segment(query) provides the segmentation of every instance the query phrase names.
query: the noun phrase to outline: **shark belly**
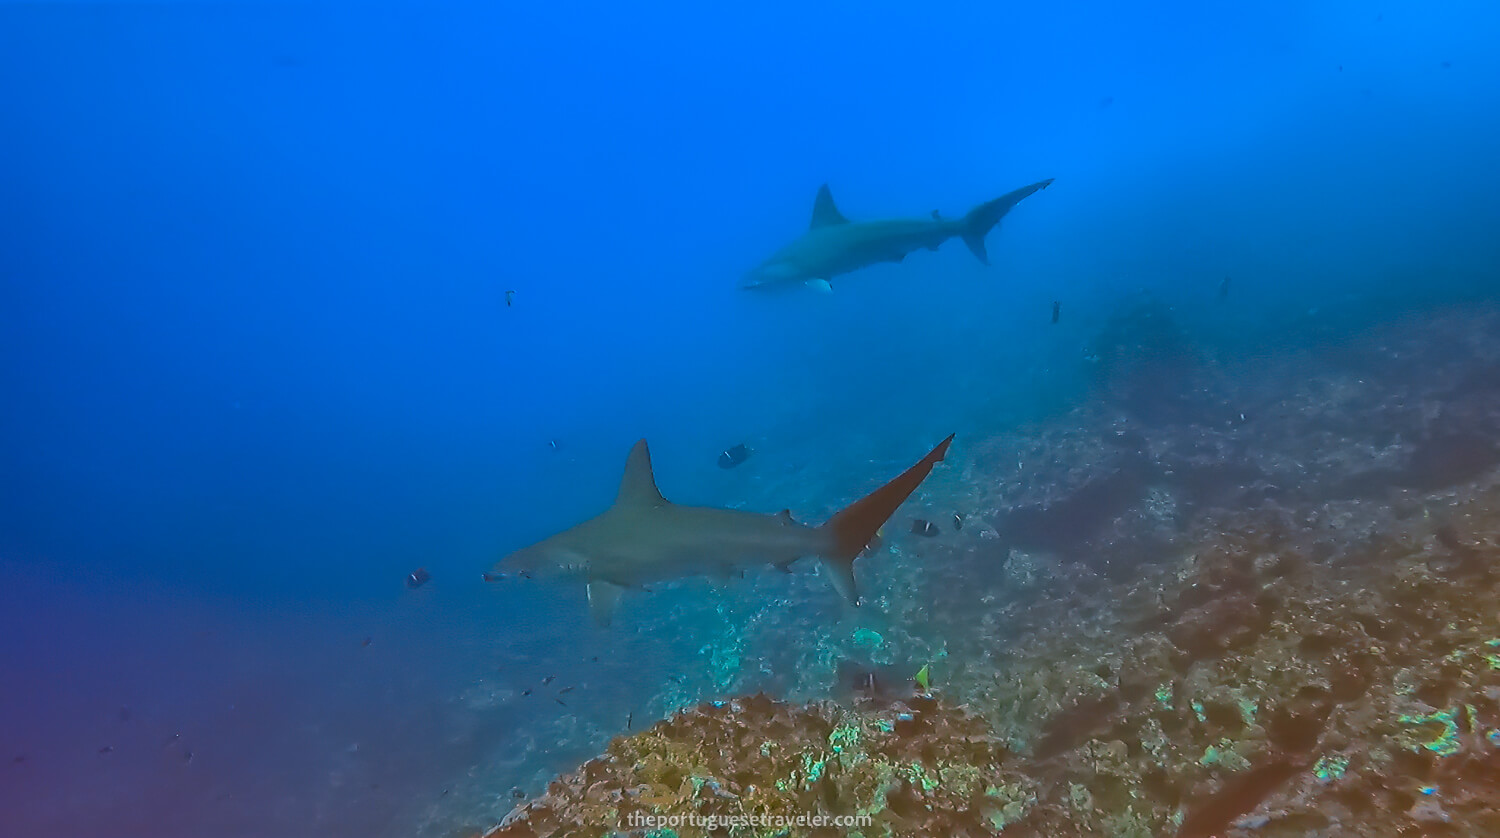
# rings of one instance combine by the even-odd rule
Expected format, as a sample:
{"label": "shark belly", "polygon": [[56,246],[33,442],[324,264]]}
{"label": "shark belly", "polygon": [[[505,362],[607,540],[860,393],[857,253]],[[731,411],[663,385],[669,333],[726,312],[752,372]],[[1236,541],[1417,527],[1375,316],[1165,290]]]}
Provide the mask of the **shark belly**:
{"label": "shark belly", "polygon": [[921,220],[898,220],[881,222],[853,223],[811,232],[804,237],[806,245],[796,256],[801,258],[799,266],[808,277],[827,279],[881,263],[902,261],[911,252],[927,249],[934,250],[955,234],[946,223]]}
{"label": "shark belly", "polygon": [[782,517],[730,510],[676,506],[659,509],[640,522],[636,532],[619,539],[613,548],[593,561],[592,576],[631,588],[657,581],[694,576],[725,577],[747,567],[763,564],[782,564],[822,552],[826,547],[826,536],[819,530]]}

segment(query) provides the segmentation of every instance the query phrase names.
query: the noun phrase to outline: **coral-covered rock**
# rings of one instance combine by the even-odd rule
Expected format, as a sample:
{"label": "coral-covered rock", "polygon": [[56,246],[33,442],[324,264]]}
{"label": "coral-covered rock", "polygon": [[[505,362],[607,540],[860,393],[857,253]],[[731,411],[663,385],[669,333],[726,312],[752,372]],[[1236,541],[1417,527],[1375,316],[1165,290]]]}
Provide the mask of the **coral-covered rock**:
{"label": "coral-covered rock", "polygon": [[[960,510],[964,526],[930,540],[900,537],[859,563],[871,597],[856,620],[779,606],[761,609],[717,643],[757,668],[718,669],[697,696],[770,689],[789,697],[837,696],[843,703],[785,704],[760,696],[695,707],[626,738],[516,811],[495,835],[630,835],[630,813],[869,814],[874,822],[861,835],[1204,836],[1299,838],[1310,835],[1500,836],[1500,464],[1500,314],[1433,315],[1342,344],[1334,361],[1295,351],[1225,376],[1231,362],[1198,351],[1178,353],[1182,336],[1160,306],[1137,312],[1152,334],[1136,347],[1124,322],[1112,325],[1100,347],[1099,399],[1055,422],[975,439],[949,459],[960,480],[933,483],[923,515]],[[907,678],[931,661],[942,700],[910,698]],[[777,577],[810,600],[827,595],[821,580]],[[1147,395],[1181,387],[1162,415],[1151,415]],[[847,834],[792,828],[786,835]],[[677,693],[651,707],[679,707]]]}
{"label": "coral-covered rock", "polygon": [[[700,706],[680,713],[639,734],[613,740],[607,754],[554,782],[545,795],[515,810],[490,836],[602,835],[617,832],[648,834],[674,816],[671,833],[683,836],[803,834],[924,835],[986,835],[1023,818],[1035,795],[1027,778],[1006,767],[1009,755],[978,717],[924,694],[877,709],[854,711],[826,703],[793,706],[757,695]],[[780,831],[777,824],[811,816],[827,817],[827,828]],[[856,827],[834,822],[832,818],[864,818]]]}

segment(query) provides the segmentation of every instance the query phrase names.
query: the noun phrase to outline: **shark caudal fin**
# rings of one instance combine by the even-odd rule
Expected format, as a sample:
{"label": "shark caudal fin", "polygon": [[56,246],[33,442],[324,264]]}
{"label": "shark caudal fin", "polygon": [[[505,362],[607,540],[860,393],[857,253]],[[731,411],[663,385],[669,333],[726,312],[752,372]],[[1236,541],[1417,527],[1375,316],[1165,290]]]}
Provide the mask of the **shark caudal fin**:
{"label": "shark caudal fin", "polygon": [[1023,199],[1051,184],[1055,180],[1050,178],[1013,191],[976,207],[964,216],[961,222],[962,226],[961,238],[982,264],[989,265],[985,243],[985,238],[1011,208]]}
{"label": "shark caudal fin", "polygon": [[929,474],[936,463],[942,461],[955,436],[950,435],[918,462],[880,488],[853,503],[836,514],[820,528],[831,533],[833,543],[828,555],[819,557],[836,590],[854,605],[860,604],[853,573],[853,560],[866,548],[878,531],[897,509],[917,488]]}

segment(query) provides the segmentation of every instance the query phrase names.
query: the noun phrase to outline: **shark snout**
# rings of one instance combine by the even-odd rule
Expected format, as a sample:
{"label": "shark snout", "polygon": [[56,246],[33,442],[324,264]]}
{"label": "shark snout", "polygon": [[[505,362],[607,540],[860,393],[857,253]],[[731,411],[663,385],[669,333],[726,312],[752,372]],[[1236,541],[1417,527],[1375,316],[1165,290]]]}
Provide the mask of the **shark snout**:
{"label": "shark snout", "polygon": [[744,276],[741,280],[739,287],[742,289],[751,289],[759,287],[766,284],[766,280],[762,278],[759,271],[752,271]]}
{"label": "shark snout", "polygon": [[483,580],[486,582],[502,582],[520,579],[529,579],[530,577],[526,572],[506,572],[493,570],[483,573]]}
{"label": "shark snout", "polygon": [[743,290],[792,281],[797,279],[797,271],[794,266],[784,262],[772,262],[756,268],[745,275],[742,279],[740,285]]}

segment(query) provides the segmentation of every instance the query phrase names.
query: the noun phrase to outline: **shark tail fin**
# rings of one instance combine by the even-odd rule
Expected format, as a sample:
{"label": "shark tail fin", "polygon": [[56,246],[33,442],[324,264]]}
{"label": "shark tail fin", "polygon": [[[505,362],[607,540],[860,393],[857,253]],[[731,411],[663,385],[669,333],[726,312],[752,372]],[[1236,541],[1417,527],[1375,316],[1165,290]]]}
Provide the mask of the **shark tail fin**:
{"label": "shark tail fin", "polygon": [[998,224],[1005,214],[1021,200],[1051,184],[1055,180],[1050,178],[1015,190],[1000,197],[979,205],[966,214],[961,222],[962,228],[960,235],[965,243],[983,265],[989,265],[985,243],[985,239],[991,230]]}
{"label": "shark tail fin", "polygon": [[929,474],[936,463],[942,461],[954,437],[950,435],[918,462],[889,482],[835,514],[822,528],[831,533],[833,544],[828,554],[821,558],[822,564],[837,591],[855,605],[859,604],[853,573],[853,563],[899,506],[913,493]]}

